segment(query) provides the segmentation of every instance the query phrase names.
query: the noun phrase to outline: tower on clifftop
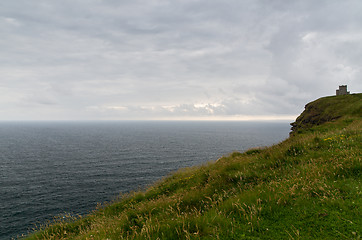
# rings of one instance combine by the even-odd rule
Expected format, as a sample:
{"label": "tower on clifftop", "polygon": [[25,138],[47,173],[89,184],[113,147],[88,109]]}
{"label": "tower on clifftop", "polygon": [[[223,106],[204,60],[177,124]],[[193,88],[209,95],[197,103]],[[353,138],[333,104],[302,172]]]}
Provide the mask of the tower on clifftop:
{"label": "tower on clifftop", "polygon": [[337,97],[339,95],[346,95],[351,93],[349,92],[347,92],[347,85],[341,85],[340,84],[339,89],[336,90],[336,93]]}

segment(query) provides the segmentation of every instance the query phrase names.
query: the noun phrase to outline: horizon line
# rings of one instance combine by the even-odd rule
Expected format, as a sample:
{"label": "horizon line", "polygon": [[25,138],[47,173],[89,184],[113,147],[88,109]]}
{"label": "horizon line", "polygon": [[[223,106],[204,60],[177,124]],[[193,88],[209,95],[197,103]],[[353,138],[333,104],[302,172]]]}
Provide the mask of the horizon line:
{"label": "horizon line", "polygon": [[141,119],[143,118],[125,119],[108,118],[100,119],[0,119],[0,122],[94,122],[99,121],[97,122],[125,121],[186,121],[210,121],[208,122],[217,121],[233,122],[252,121],[295,121],[298,115],[278,115],[280,116],[272,115],[262,115],[258,116],[241,116],[219,117],[200,117],[170,118],[164,117],[166,118],[153,118]]}

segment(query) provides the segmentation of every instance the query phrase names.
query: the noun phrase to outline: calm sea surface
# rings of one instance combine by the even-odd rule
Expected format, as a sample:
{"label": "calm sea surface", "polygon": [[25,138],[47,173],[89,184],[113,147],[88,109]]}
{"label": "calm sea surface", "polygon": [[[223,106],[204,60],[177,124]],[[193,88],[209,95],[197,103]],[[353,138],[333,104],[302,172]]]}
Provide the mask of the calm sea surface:
{"label": "calm sea surface", "polygon": [[286,122],[179,122],[139,121],[141,122],[34,122],[0,123],[0,239],[11,239],[27,232],[35,226],[50,220],[55,216],[66,213],[79,214],[87,214],[99,203],[112,200],[121,193],[144,187],[180,168],[202,164],[220,157],[233,151],[244,151],[251,147],[264,146],[275,144],[287,138],[290,126]]}

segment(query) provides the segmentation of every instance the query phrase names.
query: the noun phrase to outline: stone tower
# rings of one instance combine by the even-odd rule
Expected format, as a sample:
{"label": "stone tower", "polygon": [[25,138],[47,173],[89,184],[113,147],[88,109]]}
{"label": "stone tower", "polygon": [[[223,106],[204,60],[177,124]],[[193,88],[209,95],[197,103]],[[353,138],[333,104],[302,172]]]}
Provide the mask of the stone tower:
{"label": "stone tower", "polygon": [[347,92],[347,85],[341,85],[340,84],[339,89],[336,90],[336,93],[337,97],[339,95],[346,95],[351,93],[349,92]]}

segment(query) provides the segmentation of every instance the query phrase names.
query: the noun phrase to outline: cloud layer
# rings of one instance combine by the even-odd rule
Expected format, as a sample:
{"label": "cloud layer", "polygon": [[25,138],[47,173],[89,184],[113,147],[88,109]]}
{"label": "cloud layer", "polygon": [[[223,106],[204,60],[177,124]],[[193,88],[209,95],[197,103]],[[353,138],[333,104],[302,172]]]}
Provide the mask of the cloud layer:
{"label": "cloud layer", "polygon": [[300,113],[306,103],[319,97],[334,94],[339,84],[348,84],[351,92],[360,92],[362,87],[362,2],[358,0],[299,1],[233,0],[150,0],[146,1],[128,0],[66,0],[62,1],[30,0],[5,0],[0,3],[0,64],[0,120],[19,120],[150,119],[246,119],[289,118]]}

